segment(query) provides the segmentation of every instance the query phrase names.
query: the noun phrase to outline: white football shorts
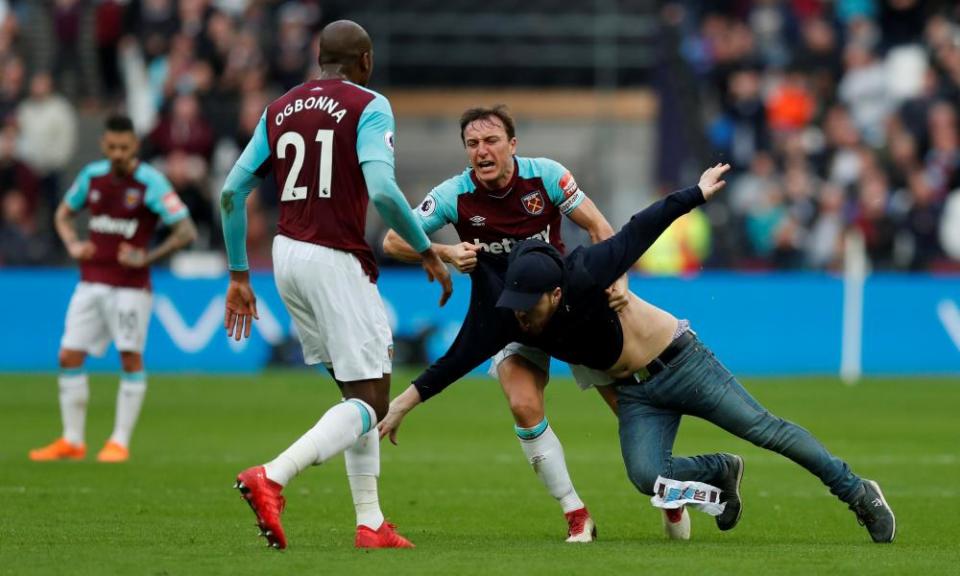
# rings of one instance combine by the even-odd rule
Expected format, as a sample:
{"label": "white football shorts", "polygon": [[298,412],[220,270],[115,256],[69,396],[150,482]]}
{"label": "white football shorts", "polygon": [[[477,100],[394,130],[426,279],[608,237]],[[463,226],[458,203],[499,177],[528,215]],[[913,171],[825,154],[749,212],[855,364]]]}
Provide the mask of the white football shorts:
{"label": "white football shorts", "polygon": [[276,235],[273,245],[273,263],[277,288],[297,328],[306,364],[312,365],[322,363],[333,370],[336,379],[342,382],[376,379],[392,372],[392,336],[385,309],[377,288],[363,271],[357,258],[349,253]]}
{"label": "white football shorts", "polygon": [[114,342],[118,351],[143,353],[152,309],[152,293],[145,289],[118,287],[100,283],[80,282],[76,287],[70,301],[66,315],[64,332],[61,341],[61,349],[80,350],[97,357],[104,355],[110,342]]}
{"label": "white football shorts", "polygon": [[[499,364],[507,358],[514,355],[519,355],[544,371],[548,375],[551,357],[541,350],[521,343],[514,342],[509,344],[493,357],[488,374],[494,378],[499,378],[498,371]],[[604,372],[579,365],[569,364],[571,370],[579,388],[585,390],[597,386],[609,385],[613,382],[612,378]]]}

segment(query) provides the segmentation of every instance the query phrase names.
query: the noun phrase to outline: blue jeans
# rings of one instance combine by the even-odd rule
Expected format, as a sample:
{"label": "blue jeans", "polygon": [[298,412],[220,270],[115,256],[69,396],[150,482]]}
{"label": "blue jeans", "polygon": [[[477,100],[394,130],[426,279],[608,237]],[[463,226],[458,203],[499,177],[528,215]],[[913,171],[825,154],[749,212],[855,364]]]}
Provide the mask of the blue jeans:
{"label": "blue jeans", "polygon": [[681,481],[697,481],[715,485],[727,474],[727,461],[720,453],[688,457],[673,457],[672,451],[681,416],[694,415],[760,447],[780,453],[814,474],[842,501],[850,504],[861,494],[862,479],[853,474],[846,463],[833,455],[804,428],[775,416],[757,402],[699,339],[693,338],[664,370],[638,384],[625,384],[617,387],[619,406],[619,429],[622,453],[629,477],[641,493],[651,495],[657,475]]}

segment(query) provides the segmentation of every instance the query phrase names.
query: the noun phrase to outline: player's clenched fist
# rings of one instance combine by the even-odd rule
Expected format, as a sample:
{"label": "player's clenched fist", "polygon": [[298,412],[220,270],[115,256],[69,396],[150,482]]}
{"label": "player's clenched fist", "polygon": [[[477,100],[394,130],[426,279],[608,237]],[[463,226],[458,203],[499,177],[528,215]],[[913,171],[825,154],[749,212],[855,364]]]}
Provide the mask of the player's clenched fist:
{"label": "player's clenched fist", "polygon": [[67,244],[67,249],[70,257],[76,260],[86,260],[91,258],[95,252],[95,245],[90,241],[74,241]]}
{"label": "player's clenched fist", "polygon": [[730,169],[730,164],[718,164],[706,170],[701,176],[698,185],[703,195],[705,200],[710,200],[714,193],[723,188],[726,182],[720,178]]}
{"label": "player's clenched fist", "polygon": [[461,242],[450,247],[446,255],[446,260],[456,268],[460,273],[469,273],[473,271],[477,263],[477,255],[478,247],[472,243],[466,242]]}

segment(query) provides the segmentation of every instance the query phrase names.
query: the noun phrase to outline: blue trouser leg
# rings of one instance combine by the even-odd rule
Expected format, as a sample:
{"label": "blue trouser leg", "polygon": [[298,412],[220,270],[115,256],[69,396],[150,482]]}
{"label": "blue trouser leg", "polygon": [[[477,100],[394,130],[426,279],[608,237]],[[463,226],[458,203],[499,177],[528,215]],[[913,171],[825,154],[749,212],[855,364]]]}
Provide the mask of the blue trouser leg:
{"label": "blue trouser leg", "polygon": [[657,475],[674,479],[716,483],[726,472],[726,461],[720,454],[713,454],[684,458],[672,456],[672,448],[681,415],[693,415],[704,419],[758,446],[780,453],[813,473],[841,500],[850,503],[861,493],[862,480],[851,472],[847,464],[832,454],[804,428],[775,416],[758,403],[698,339],[694,339],[665,369],[642,384],[618,386],[621,448],[629,477],[641,492],[650,494]]}

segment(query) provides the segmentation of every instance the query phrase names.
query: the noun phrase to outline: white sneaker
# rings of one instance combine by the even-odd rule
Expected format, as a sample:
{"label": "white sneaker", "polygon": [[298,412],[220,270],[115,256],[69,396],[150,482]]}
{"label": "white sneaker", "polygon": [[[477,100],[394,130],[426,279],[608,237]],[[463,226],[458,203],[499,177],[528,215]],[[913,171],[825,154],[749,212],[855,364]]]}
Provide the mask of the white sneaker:
{"label": "white sneaker", "polygon": [[568,537],[565,541],[568,543],[584,543],[593,542],[597,536],[596,524],[585,507],[565,514],[568,524]]}
{"label": "white sneaker", "polygon": [[675,540],[689,540],[691,531],[690,517],[688,511],[684,506],[679,509],[668,510],[662,509],[662,516],[664,531],[668,538]]}

